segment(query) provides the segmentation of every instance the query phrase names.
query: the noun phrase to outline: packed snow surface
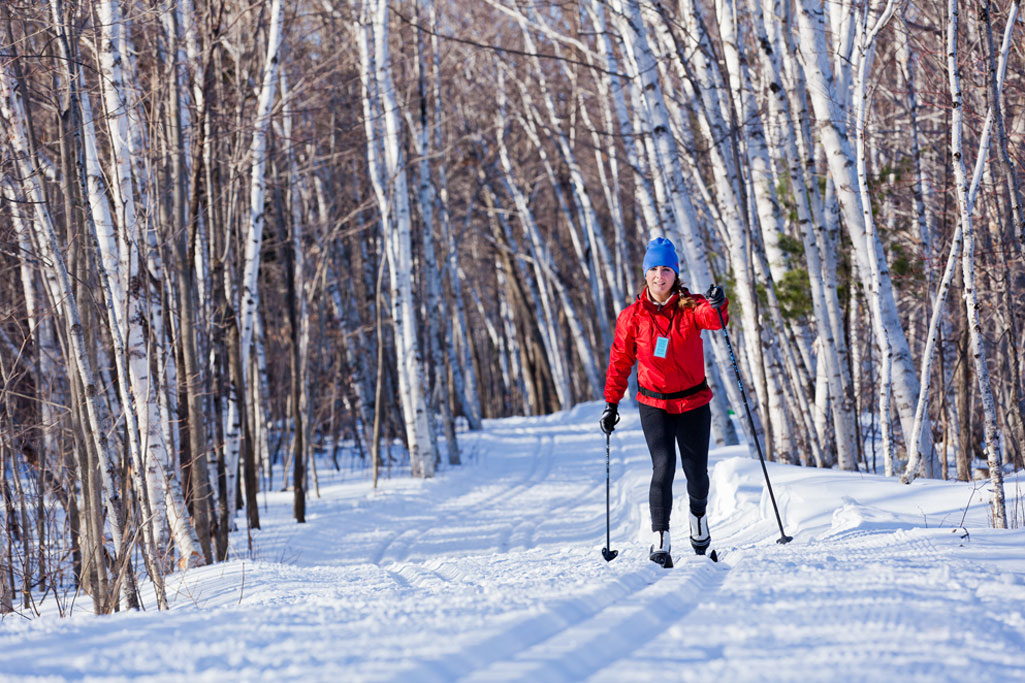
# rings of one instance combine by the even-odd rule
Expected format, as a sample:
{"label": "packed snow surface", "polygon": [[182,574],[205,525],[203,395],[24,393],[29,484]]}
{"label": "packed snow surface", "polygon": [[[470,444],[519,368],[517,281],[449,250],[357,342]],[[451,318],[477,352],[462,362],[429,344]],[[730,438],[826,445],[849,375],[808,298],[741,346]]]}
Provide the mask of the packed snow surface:
{"label": "packed snow surface", "polygon": [[[712,450],[709,516],[713,545],[723,556],[720,564],[688,553],[684,479],[678,470],[673,535],[676,569],[664,570],[647,560],[647,495],[650,464],[635,410],[627,409],[611,441],[611,539],[620,557],[605,563],[605,440],[597,426],[602,404],[590,403],[553,416],[489,421],[483,431],[459,435],[466,465],[442,468],[436,478],[422,482],[394,472],[373,492],[365,470],[334,472],[321,463],[320,497],[309,499],[307,524],[292,521],[290,491],[261,495],[262,529],[255,531],[250,552],[245,529],[233,535],[233,561],[173,575],[167,583],[173,609],[93,617],[83,596],[70,618],[7,616],[0,627],[0,680],[15,680],[364,680],[429,681],[904,680],[1025,681],[1025,531],[989,529],[987,488],[980,484],[918,480],[908,487],[880,476],[768,464],[768,469],[790,543],[783,546],[759,465],[742,446]],[[1012,474],[1007,486],[1010,515],[1020,527],[1022,495]]]}

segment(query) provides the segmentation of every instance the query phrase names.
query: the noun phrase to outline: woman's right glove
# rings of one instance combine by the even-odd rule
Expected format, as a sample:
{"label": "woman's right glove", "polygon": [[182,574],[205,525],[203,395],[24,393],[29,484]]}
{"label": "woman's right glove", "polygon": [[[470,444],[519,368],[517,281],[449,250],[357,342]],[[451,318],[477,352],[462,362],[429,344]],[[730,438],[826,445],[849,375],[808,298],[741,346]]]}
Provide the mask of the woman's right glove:
{"label": "woman's right glove", "polygon": [[608,402],[600,420],[600,425],[603,432],[607,435],[611,434],[619,420],[618,409],[618,404],[610,402]]}
{"label": "woman's right glove", "polygon": [[721,309],[725,302],[725,295],[722,287],[712,284],[708,289],[705,296],[711,306],[716,309]]}

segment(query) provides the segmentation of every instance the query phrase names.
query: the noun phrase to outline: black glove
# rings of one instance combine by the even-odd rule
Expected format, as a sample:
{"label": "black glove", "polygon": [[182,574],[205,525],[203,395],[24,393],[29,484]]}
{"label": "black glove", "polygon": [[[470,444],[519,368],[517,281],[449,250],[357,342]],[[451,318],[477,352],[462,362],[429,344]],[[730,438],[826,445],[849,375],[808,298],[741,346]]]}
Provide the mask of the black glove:
{"label": "black glove", "polygon": [[618,404],[614,403],[608,402],[600,420],[600,427],[605,434],[611,434],[614,430],[619,421],[618,408]]}
{"label": "black glove", "polygon": [[716,309],[721,309],[725,302],[725,296],[722,288],[712,283],[708,289],[705,296],[711,306]]}

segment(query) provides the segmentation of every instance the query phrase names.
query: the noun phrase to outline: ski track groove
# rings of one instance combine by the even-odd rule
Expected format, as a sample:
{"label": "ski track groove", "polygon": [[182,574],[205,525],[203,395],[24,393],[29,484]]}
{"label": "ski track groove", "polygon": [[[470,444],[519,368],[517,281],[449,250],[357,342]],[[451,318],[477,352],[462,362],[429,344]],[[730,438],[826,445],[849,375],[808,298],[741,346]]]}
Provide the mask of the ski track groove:
{"label": "ski track groove", "polygon": [[[680,553],[675,569],[665,570],[654,565],[620,576],[588,595],[547,603],[539,614],[519,620],[501,632],[493,634],[458,651],[437,658],[421,660],[416,666],[398,673],[392,680],[451,681],[523,680],[538,681],[583,680],[632,654],[637,642],[654,638],[672,625],[681,621],[700,604],[714,601],[734,564],[726,556],[717,564],[706,558]],[[545,516],[579,503],[569,500],[535,513],[531,519],[518,524],[517,528],[536,527],[535,516]],[[627,629],[633,637],[627,640],[614,637],[613,631]],[[588,492],[600,489],[605,481],[587,485]],[[731,534],[723,534],[723,542],[729,543]]]}
{"label": "ski track groove", "polygon": [[[390,535],[373,554],[371,562],[380,566],[387,560],[395,563],[410,560],[415,554],[415,548],[431,529],[448,528],[453,520],[457,521],[469,514],[479,518],[509,504],[509,501],[536,487],[551,475],[555,438],[550,435],[536,435],[529,468],[525,475],[496,494],[473,487],[468,495],[447,499],[434,508],[430,525],[415,524]],[[508,539],[517,525],[513,525],[509,532],[501,534],[496,548],[502,552],[508,549]],[[392,550],[404,540],[401,550]],[[517,517],[514,515],[502,515],[507,519]],[[488,502],[479,502],[481,498]]]}
{"label": "ski track groove", "polygon": [[[566,625],[552,634],[538,633],[536,641],[512,656],[499,658],[462,676],[460,680],[471,681],[508,680],[553,681],[584,680],[634,652],[639,643],[646,643],[665,631],[670,625],[681,621],[702,602],[713,602],[729,571],[729,567],[720,567],[703,558],[691,560],[681,558],[681,563],[669,570],[655,568],[656,577],[652,583],[630,595],[619,596],[609,604]],[[611,631],[622,631],[632,634],[630,639],[614,638]]]}
{"label": "ski track groove", "polygon": [[639,594],[666,577],[665,570],[652,566],[620,576],[583,596],[572,597],[546,603],[540,613],[524,618],[457,651],[419,661],[415,666],[398,671],[388,680],[401,681],[448,681],[465,678],[507,660],[512,661],[518,653],[552,640],[579,624],[593,620],[604,611],[627,599]]}

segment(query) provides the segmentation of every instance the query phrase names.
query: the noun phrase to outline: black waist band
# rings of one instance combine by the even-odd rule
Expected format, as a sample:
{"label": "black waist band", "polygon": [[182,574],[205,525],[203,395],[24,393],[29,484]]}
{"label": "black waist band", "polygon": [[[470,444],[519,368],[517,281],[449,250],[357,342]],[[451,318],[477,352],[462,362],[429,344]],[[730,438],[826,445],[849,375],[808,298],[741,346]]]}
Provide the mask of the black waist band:
{"label": "black waist band", "polygon": [[650,390],[643,387],[639,387],[639,393],[650,398],[662,400],[672,400],[684,398],[695,394],[708,388],[707,380],[703,378],[702,383],[680,391],[669,393],[661,393]]}

